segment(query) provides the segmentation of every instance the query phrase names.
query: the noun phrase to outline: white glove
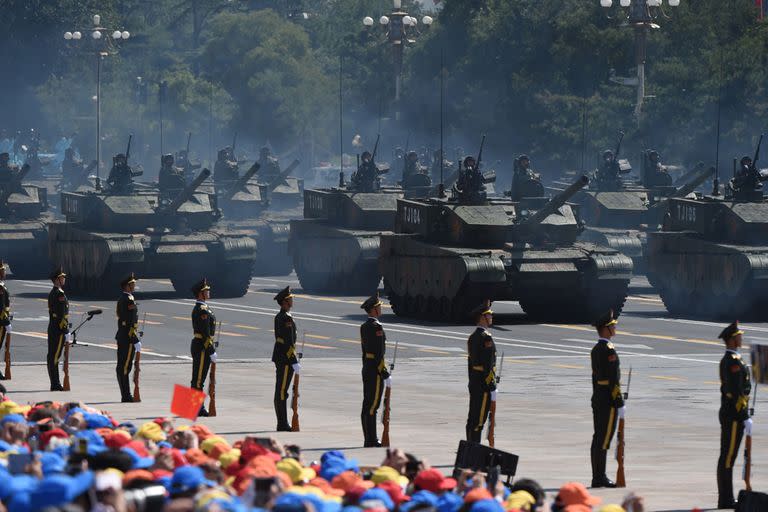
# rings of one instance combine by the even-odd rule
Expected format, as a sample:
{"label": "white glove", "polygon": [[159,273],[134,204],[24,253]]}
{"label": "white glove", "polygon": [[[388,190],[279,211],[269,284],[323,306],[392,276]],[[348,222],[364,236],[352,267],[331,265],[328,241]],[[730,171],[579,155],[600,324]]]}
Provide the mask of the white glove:
{"label": "white glove", "polygon": [[6,327],[5,329],[7,334],[12,332],[12,324],[9,323]]}
{"label": "white glove", "polygon": [[745,435],[750,436],[752,435],[753,420],[749,417],[748,419],[744,421],[744,431]]}
{"label": "white glove", "polygon": [[134,348],[136,352],[136,353],[140,353],[141,351],[142,346],[141,342],[137,342],[135,343],[134,344]]}
{"label": "white glove", "polygon": [[497,391],[499,390],[494,390],[490,392],[490,397],[491,401],[496,401],[497,395]]}
{"label": "white glove", "polygon": [[392,377],[390,376],[384,380],[384,383],[385,387],[390,388],[391,388],[392,384]]}
{"label": "white glove", "polygon": [[216,363],[217,361],[217,354],[215,351],[212,355],[211,353],[210,359],[211,363]]}
{"label": "white glove", "polygon": [[68,333],[64,335],[64,340],[67,345],[69,345],[73,343],[72,333]]}
{"label": "white glove", "polygon": [[625,406],[621,406],[623,407],[618,408],[618,417],[619,419],[623,419],[625,416],[625,411],[626,407]]}
{"label": "white glove", "polygon": [[295,374],[298,375],[300,374],[301,366],[298,362],[293,364],[292,363],[292,368]]}

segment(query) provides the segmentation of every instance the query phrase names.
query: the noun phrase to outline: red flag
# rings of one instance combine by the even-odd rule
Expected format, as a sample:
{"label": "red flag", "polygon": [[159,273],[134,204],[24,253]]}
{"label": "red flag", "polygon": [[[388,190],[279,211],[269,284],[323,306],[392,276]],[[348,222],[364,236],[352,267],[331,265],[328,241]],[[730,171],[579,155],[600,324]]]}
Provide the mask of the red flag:
{"label": "red flag", "polygon": [[171,413],[192,421],[196,420],[201,407],[204,402],[206,395],[203,391],[175,384],[174,389],[171,406]]}

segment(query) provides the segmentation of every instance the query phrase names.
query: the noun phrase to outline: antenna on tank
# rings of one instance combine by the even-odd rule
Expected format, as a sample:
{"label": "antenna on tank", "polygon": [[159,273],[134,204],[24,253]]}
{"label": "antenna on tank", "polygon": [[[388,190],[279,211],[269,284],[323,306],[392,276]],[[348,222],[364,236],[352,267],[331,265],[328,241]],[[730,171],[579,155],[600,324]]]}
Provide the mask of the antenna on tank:
{"label": "antenna on tank", "polygon": [[439,154],[440,162],[440,174],[439,195],[440,199],[446,197],[444,182],[444,104],[444,51],[441,47],[440,70],[440,156]]}
{"label": "antenna on tank", "polygon": [[343,77],[343,57],[341,54],[339,57],[339,131],[340,153],[340,184],[344,182],[343,173],[343,99],[342,89]]}
{"label": "antenna on tank", "polygon": [[714,170],[713,187],[712,196],[719,196],[719,161],[721,130],[721,107],[722,97],[723,79],[722,60],[721,62],[721,70],[719,84],[717,104],[717,117],[716,134],[717,138],[716,143],[716,158]]}

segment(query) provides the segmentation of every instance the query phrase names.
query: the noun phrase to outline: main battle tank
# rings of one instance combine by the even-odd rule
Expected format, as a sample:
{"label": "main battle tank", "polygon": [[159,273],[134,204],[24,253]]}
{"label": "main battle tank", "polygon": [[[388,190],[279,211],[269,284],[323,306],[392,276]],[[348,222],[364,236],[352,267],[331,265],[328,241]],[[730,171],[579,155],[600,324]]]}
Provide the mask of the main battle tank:
{"label": "main battle tank", "polygon": [[205,276],[214,284],[216,296],[242,296],[247,292],[256,249],[256,243],[250,238],[216,228],[219,212],[212,195],[195,192],[211,173],[206,169],[172,201],[160,201],[158,190],[139,188],[129,196],[101,192],[62,192],[62,211],[67,221],[49,225],[49,254],[52,262],[63,265],[68,274],[68,287],[76,294],[96,295],[113,294],[122,276],[132,271],[143,278],[169,278],[178,292],[186,294],[195,281]]}
{"label": "main battle tank", "polygon": [[47,245],[49,236],[45,225],[50,221],[50,216],[45,213],[48,208],[47,192],[44,187],[21,183],[31,168],[26,164],[18,173],[11,177],[7,183],[0,185],[0,255],[10,266],[11,270],[16,278],[38,279],[46,276],[49,270]]}
{"label": "main battle tank", "polygon": [[729,198],[705,196],[695,199],[671,198],[661,232],[648,234],[648,277],[651,284],[656,288],[668,311],[673,314],[712,318],[743,319],[747,317],[768,319],[768,203],[764,199],[752,201],[737,201]]}
{"label": "main battle tank", "polygon": [[317,293],[358,294],[369,294],[376,290],[381,279],[378,264],[380,238],[382,234],[391,233],[394,225],[397,200],[404,194],[400,188],[382,188],[375,192],[357,192],[343,188],[304,190],[304,219],[291,221],[289,247],[297,275],[304,290]]}
{"label": "main battle tank", "polygon": [[[668,199],[675,197],[684,197],[692,192],[709,178],[711,171],[704,169],[693,175],[689,181],[681,186],[645,186],[643,182],[625,182],[620,189],[604,191],[597,189],[582,190],[574,196],[574,202],[579,205],[581,217],[587,225],[581,236],[582,240],[610,247],[619,251],[633,260],[635,272],[644,272],[646,265],[645,256],[648,232],[657,230],[662,221]],[[647,163],[644,154],[644,177]]]}
{"label": "main battle tank", "polygon": [[218,202],[224,215],[223,225],[234,232],[251,237],[257,243],[257,253],[253,271],[254,275],[285,275],[291,273],[293,266],[288,250],[288,243],[290,228],[289,219],[301,217],[301,210],[296,206],[289,208],[286,203],[291,194],[284,194],[281,202],[283,206],[279,209],[272,209],[273,191],[286,185],[284,180],[294,180],[292,183],[303,190],[303,184],[298,184],[295,179],[286,177],[296,166],[290,166],[278,176],[267,183],[258,183],[256,175],[260,168],[258,163],[254,163],[247,172],[228,188],[218,191]]}
{"label": "main battle tank", "polygon": [[525,313],[538,318],[586,322],[611,308],[618,313],[623,308],[632,271],[632,261],[616,250],[576,240],[582,228],[574,210],[566,201],[588,183],[585,176],[551,199],[526,198],[519,202],[503,199],[496,199],[465,202],[459,199],[398,200],[396,234],[382,235],[380,257],[385,291],[396,315],[454,320],[463,319],[474,306],[484,300],[518,300]]}

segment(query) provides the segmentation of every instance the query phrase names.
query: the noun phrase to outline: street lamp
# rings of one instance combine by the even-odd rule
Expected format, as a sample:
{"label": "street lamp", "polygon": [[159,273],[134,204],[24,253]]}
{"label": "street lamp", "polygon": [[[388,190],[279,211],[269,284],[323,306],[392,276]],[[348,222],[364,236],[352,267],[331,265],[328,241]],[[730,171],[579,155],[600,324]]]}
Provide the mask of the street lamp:
{"label": "street lamp", "polygon": [[[106,28],[101,25],[101,17],[98,13],[92,16],[93,26],[82,31],[90,30],[92,39],[101,45],[96,52],[96,93],[95,97],[96,107],[96,187],[100,188],[101,142],[101,62],[103,58],[110,55],[111,50],[114,54],[115,49],[114,42],[129,39],[131,35],[128,31]],[[78,30],[74,31],[66,31],[63,38],[68,41],[78,41],[82,39],[82,32]]]}
{"label": "street lamp", "polygon": [[[647,42],[647,35],[650,30],[661,28],[655,21],[662,15],[666,16],[663,11],[663,0],[619,0],[619,6],[629,12],[625,15],[626,21],[622,26],[634,28],[635,32],[635,47],[636,77],[618,77],[612,74],[610,80],[618,84],[636,87],[637,91],[635,114],[638,125],[640,123],[645,95],[645,69]],[[600,5],[607,9],[612,7],[614,0],[600,0]],[[678,7],[681,0],[665,0],[670,7]]]}
{"label": "street lamp", "polygon": [[[392,44],[394,64],[396,119],[399,119],[399,104],[401,88],[403,53],[405,45],[415,42],[414,37],[419,35],[418,20],[402,9],[402,0],[393,0],[393,11],[388,15],[382,15],[378,21],[385,33],[387,41]],[[420,20],[425,29],[430,27],[435,20],[430,16],[425,16]],[[370,16],[366,16],[363,20],[363,25],[369,30],[374,24],[374,19]]]}

